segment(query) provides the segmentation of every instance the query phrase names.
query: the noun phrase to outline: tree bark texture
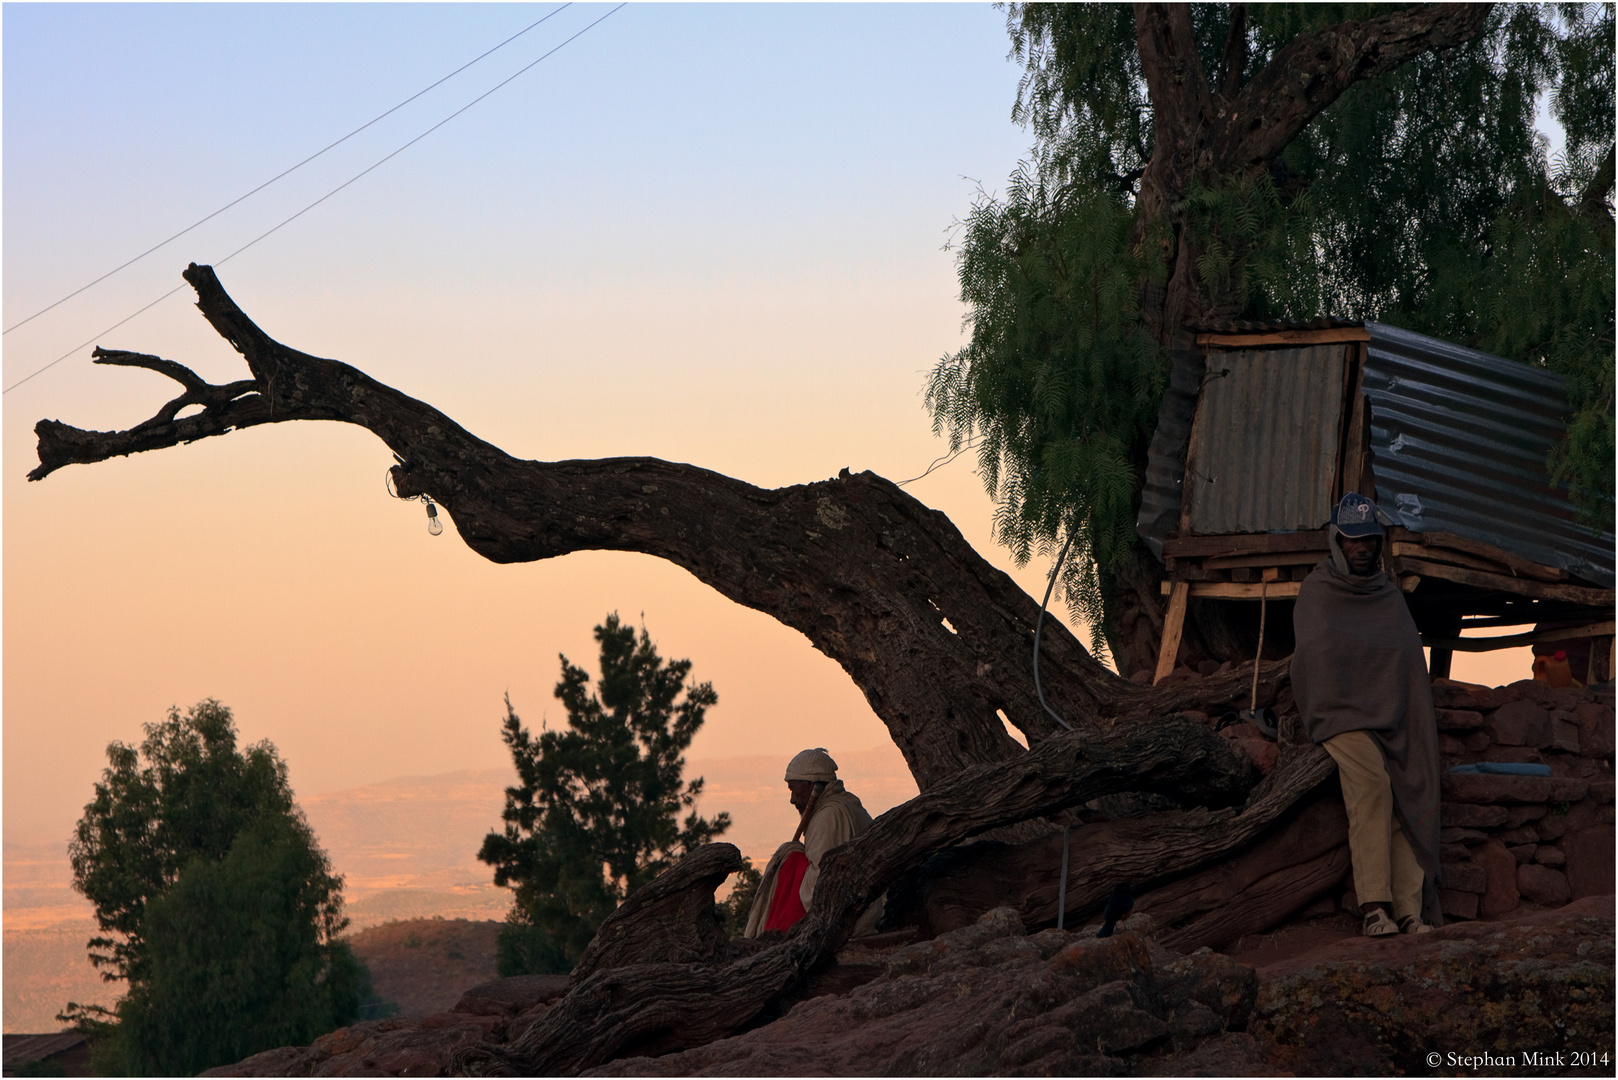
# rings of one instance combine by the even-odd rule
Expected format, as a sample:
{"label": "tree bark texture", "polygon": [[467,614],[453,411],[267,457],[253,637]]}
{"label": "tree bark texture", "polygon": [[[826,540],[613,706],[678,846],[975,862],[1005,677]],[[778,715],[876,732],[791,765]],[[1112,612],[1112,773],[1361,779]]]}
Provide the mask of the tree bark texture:
{"label": "tree bark texture", "polygon": [[[1340,795],[1326,782],[1336,770],[1325,751],[1304,743],[1289,743],[1273,772],[1240,809],[1183,809],[1075,827],[1071,834],[1065,902],[1069,928],[1098,913],[1117,884],[1130,883],[1137,897],[1136,909],[1154,914],[1161,932],[1176,934],[1175,948],[1218,946],[1239,935],[1268,929],[1335,883],[1335,878],[1311,892],[1292,893],[1292,904],[1277,912],[1272,906],[1289,902],[1281,896],[1268,905],[1251,905],[1248,891],[1265,878],[1314,859],[1345,842],[1346,821]],[[1059,832],[1019,844],[985,842],[952,851],[921,868],[911,897],[892,896],[912,909],[895,913],[895,924],[916,924],[929,937],[964,927],[998,906],[1014,907],[1030,931],[1055,924],[1058,906],[1062,836]]]}
{"label": "tree bark texture", "polygon": [[732,951],[714,902],[715,891],[729,875],[743,866],[740,850],[730,843],[708,843],[690,851],[674,866],[631,894],[602,924],[571,973],[570,987],[580,984],[596,972],[629,964],[704,962],[729,958]]}
{"label": "tree bark texture", "polygon": [[[1030,661],[1037,604],[1008,577],[981,558],[945,516],[870,472],[768,491],[694,466],[644,458],[543,462],[518,459],[475,437],[442,413],[340,362],[308,355],[274,341],[241,312],[209,267],[193,265],[185,272],[205,317],[243,356],[254,378],[213,387],[179,363],[140,353],[96,349],[97,363],[148,368],[176,379],[185,390],[149,420],[122,432],[85,431],[51,419],[36,424],[40,464],[28,477],[38,481],[63,466],[153,450],[266,423],[296,420],[334,420],[361,425],[376,434],[397,456],[392,478],[401,497],[428,495],[449,513],[466,544],[495,563],[531,561],[589,549],[636,551],[671,560],[735,601],[794,627],[847,671],[891,733],[923,791],[974,764],[1012,759],[1023,752],[996,716],[999,709],[1033,744],[1059,729],[1037,702]],[[1119,717],[1156,715],[1213,701],[1244,702],[1240,671],[1197,686],[1154,690],[1122,681],[1091,657],[1059,619],[1046,619],[1040,672],[1048,701],[1075,726],[1106,724]],[[1269,702],[1285,677],[1285,665],[1266,665],[1260,697]],[[204,410],[176,418],[190,404]]]}

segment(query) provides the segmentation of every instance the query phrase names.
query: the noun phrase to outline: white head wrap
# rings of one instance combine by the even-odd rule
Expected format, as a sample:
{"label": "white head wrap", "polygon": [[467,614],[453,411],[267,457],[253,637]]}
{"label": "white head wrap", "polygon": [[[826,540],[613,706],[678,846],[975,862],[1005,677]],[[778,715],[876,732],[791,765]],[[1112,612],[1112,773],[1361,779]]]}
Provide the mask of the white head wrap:
{"label": "white head wrap", "polygon": [[789,781],[801,780],[815,782],[830,782],[836,779],[837,764],[822,747],[803,750],[791,759],[786,770],[785,779]]}

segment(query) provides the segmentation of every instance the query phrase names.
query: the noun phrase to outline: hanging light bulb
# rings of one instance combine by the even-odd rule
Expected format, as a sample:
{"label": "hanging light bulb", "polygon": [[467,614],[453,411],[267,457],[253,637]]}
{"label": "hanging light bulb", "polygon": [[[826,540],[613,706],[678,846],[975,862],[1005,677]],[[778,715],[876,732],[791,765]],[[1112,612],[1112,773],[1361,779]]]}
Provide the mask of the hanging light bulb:
{"label": "hanging light bulb", "polygon": [[435,504],[430,500],[425,500],[426,507],[428,518],[428,525],[429,533],[435,536],[440,535],[443,531],[443,525],[438,516]]}

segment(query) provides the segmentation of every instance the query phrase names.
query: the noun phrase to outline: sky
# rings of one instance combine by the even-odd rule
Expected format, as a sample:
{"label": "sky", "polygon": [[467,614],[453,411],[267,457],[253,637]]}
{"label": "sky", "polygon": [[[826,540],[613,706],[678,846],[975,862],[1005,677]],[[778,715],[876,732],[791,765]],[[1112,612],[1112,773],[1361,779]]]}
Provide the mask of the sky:
{"label": "sky", "polygon": [[[613,10],[576,4],[272,187],[5,337],[6,386],[85,342],[160,354],[219,382],[245,377],[245,365],[196,313],[187,288],[110,333],[102,331],[175,286],[188,261],[211,262],[240,306],[278,341],[348,363],[436,407],[512,454],[545,459],[645,454],[702,465],[767,487],[825,479],[846,466],[904,480],[944,452],[921,401],[926,370],[964,340],[948,238],[979,188],[1002,184],[1029,140],[1008,118],[1017,83],[1001,13],[982,5],[626,6],[453,120],[244,253],[219,261]],[[689,657],[721,697],[690,756],[790,755],[807,744],[857,750],[888,744],[886,732],[844,673],[796,632],[727,601],[675,566],[629,553],[580,553],[542,563],[498,567],[475,556],[448,530],[430,537],[422,507],[385,494],[389,451],[366,430],[335,424],[281,424],[24,481],[35,460],[32,424],[46,416],[86,428],[123,429],[149,417],[176,389],[155,373],[92,366],[88,346],[4,395],[4,803],[6,839],[67,837],[115,740],[138,741],[142,725],[211,695],[234,709],[243,739],[275,742],[301,795],[509,761],[498,735],[505,693],[528,723],[561,719],[553,694],[560,652],[594,669],[593,627],[610,611],[644,623],[666,657]],[[4,322],[9,327],[360,126],[553,10],[554,5],[5,5],[4,10]],[[911,486],[999,565],[1016,570],[989,538],[990,503],[965,459]],[[1032,589],[1045,571],[1031,564],[1018,578]]]}
{"label": "sky", "polygon": [[[688,657],[721,698],[689,752],[692,759],[891,747],[885,730],[844,673],[796,632],[727,601],[678,568],[643,555],[589,552],[514,567],[491,565],[383,490],[389,451],[364,429],[334,424],[279,424],[25,481],[39,418],[114,430],[146,420],[176,389],[156,373],[91,366],[91,345],[158,353],[219,382],[246,377],[245,365],[196,313],[187,288],[113,330],[107,329],[177,285],[187,262],[213,263],[238,304],[278,341],[358,366],[515,455],[542,459],[645,455],[697,464],[767,487],[826,479],[843,467],[913,478],[944,451],[922,403],[926,371],[965,341],[949,239],[980,191],[1001,188],[1031,139],[1009,119],[1020,70],[1009,58],[1004,13],[983,5],[574,5],[257,195],[3,338],[6,387],[72,350],[72,355],[3,395],[5,840],[64,841],[105,764],[105,746],[208,696],[233,708],[244,741],[272,740],[304,797],[404,776],[504,766],[503,696],[532,724],[562,718],[552,695],[560,653],[594,669],[591,629],[610,611],[645,624],[666,657]],[[3,310],[7,328],[237,198],[543,17],[554,5],[8,5],[3,6]],[[1049,566],[1016,567],[990,537],[991,505],[967,457],[907,488],[948,515],[983,555],[1035,592]],[[560,44],[555,54],[249,249],[234,253]]]}

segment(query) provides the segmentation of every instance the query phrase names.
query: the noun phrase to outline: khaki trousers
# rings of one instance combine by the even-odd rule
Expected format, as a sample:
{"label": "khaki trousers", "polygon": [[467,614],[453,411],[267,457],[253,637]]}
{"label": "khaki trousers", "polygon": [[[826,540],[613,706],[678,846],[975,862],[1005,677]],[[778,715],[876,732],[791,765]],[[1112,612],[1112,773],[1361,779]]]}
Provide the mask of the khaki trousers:
{"label": "khaki trousers", "polygon": [[1421,915],[1424,874],[1395,811],[1391,785],[1380,747],[1367,731],[1351,731],[1327,739],[1323,745],[1337,763],[1349,824],[1349,843],[1357,901],[1362,904],[1374,902],[1390,903],[1396,920],[1408,915]]}

